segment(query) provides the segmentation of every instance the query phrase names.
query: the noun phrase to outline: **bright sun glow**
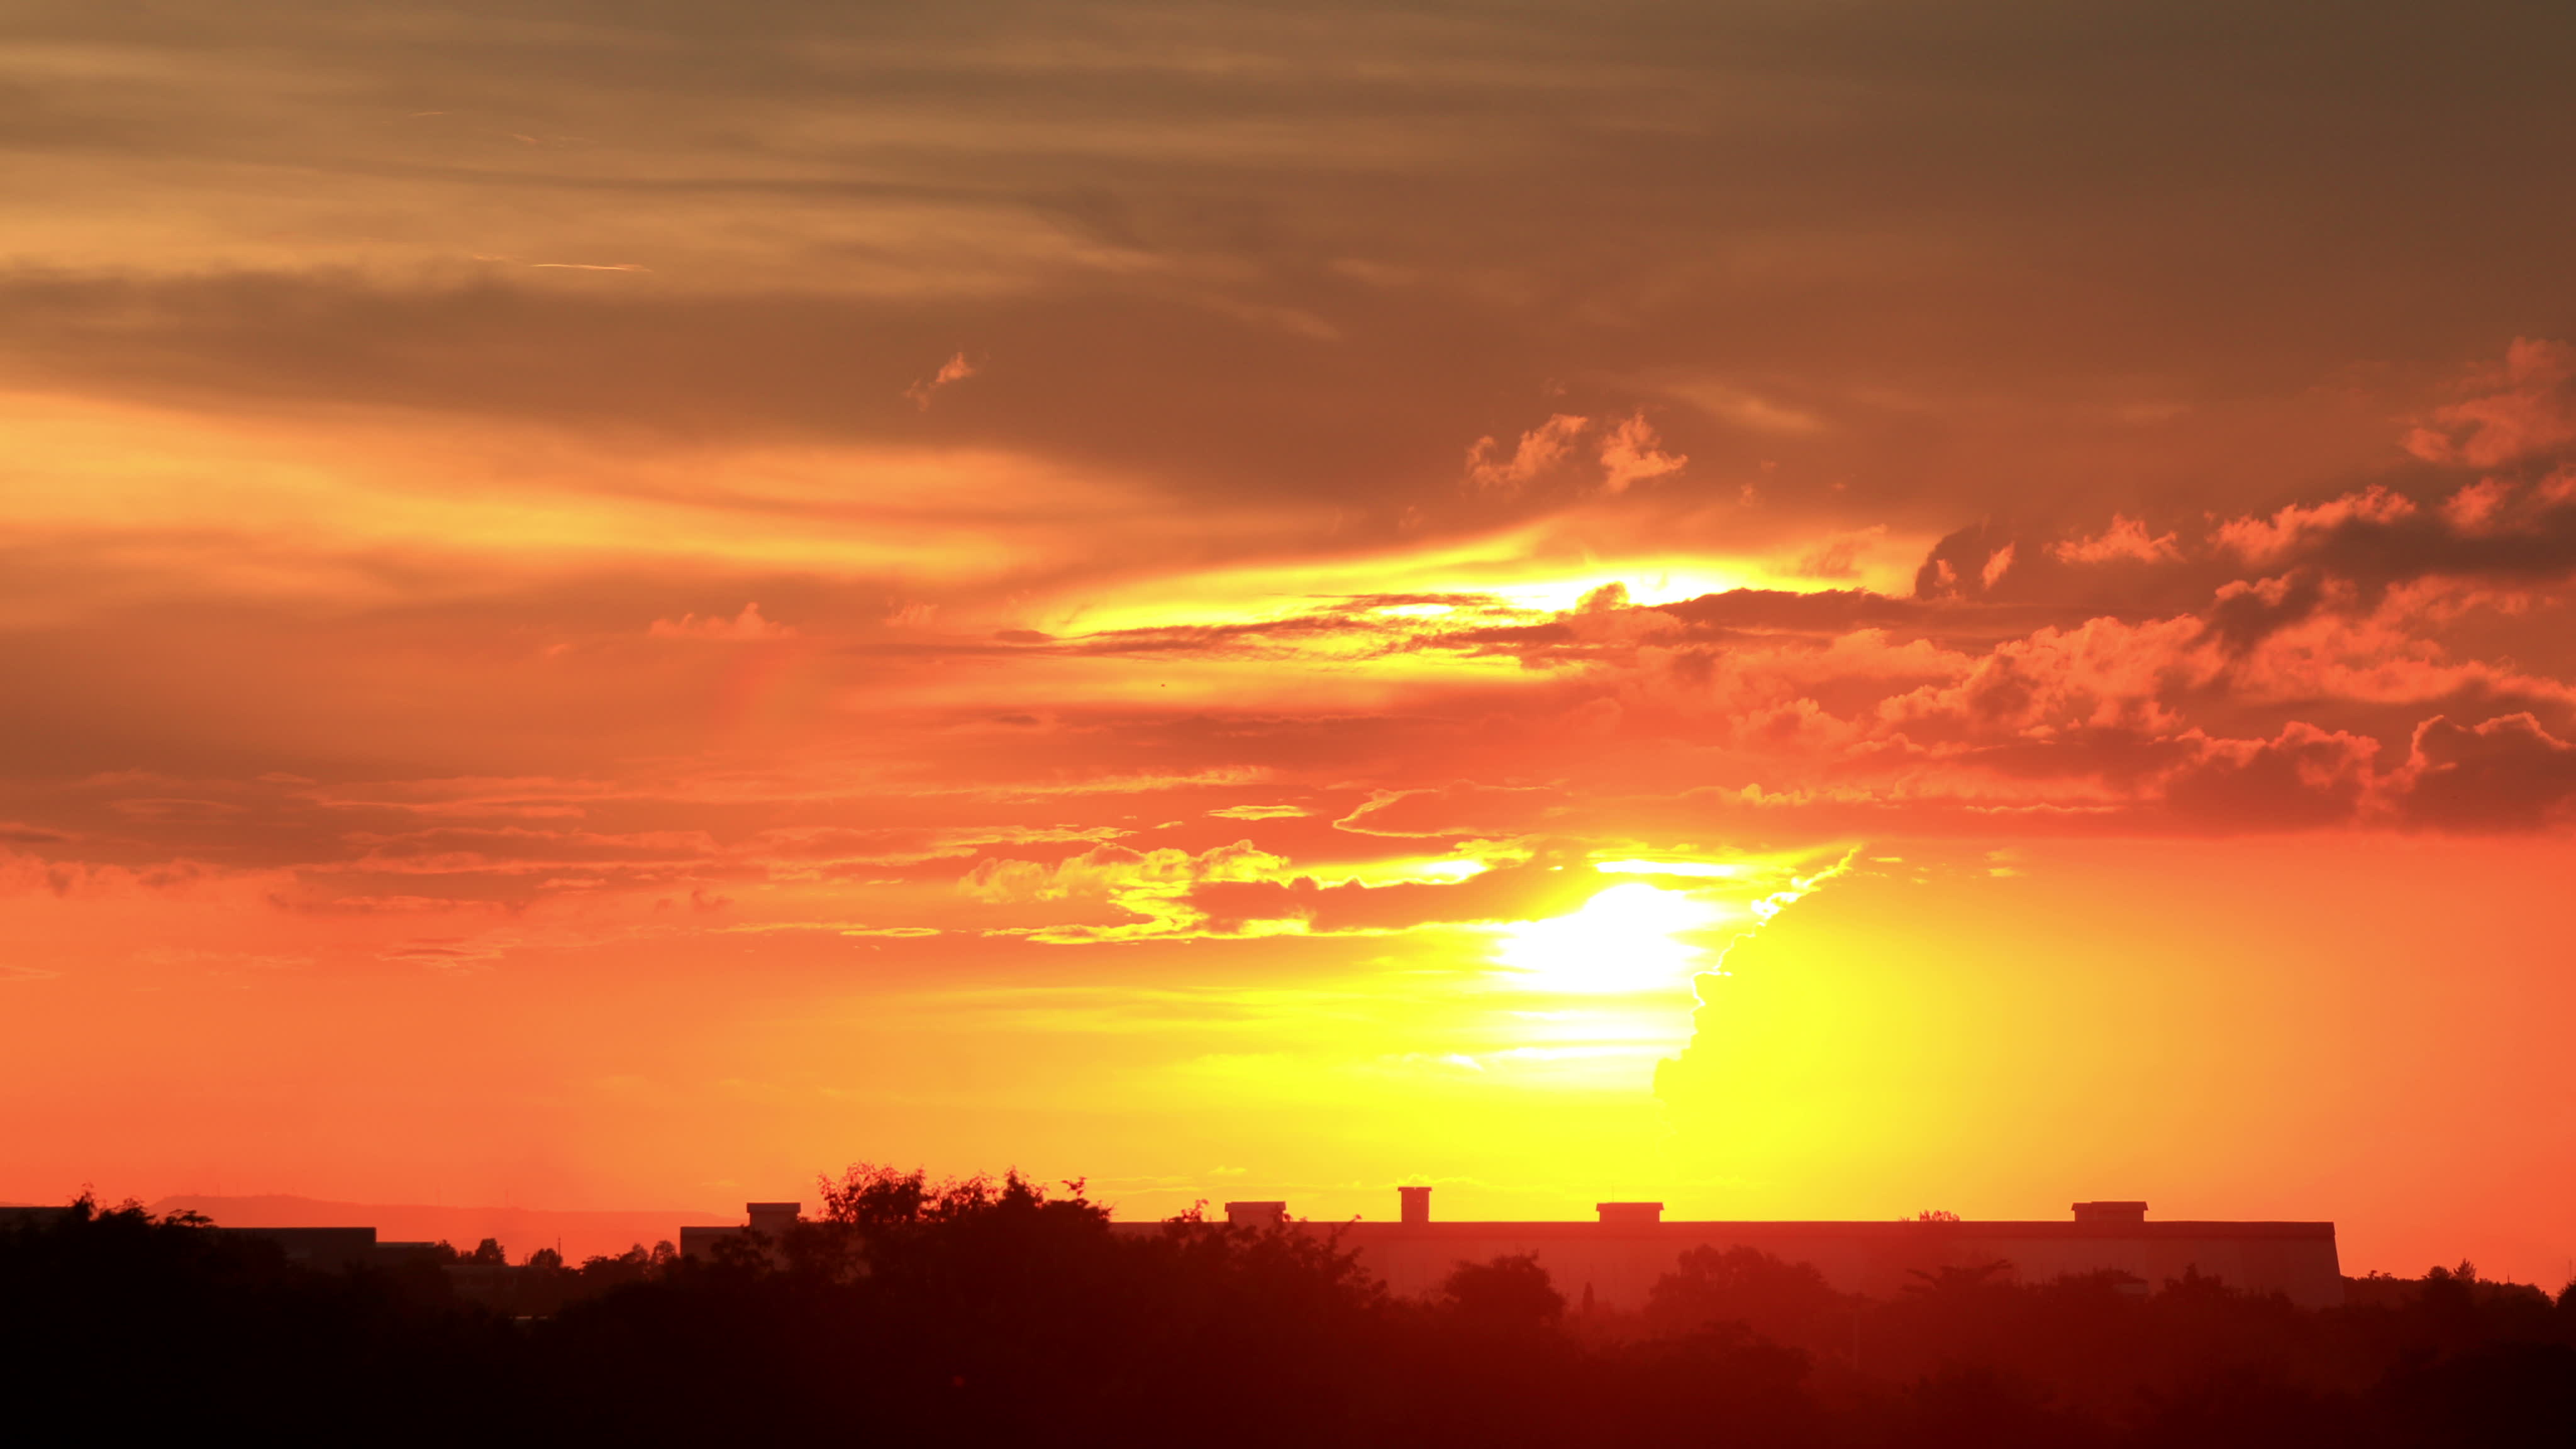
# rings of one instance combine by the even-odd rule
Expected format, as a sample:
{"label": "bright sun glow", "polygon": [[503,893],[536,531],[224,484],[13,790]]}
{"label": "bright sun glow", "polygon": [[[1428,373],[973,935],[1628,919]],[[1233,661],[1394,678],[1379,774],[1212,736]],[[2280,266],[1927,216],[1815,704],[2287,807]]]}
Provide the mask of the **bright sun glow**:
{"label": "bright sun glow", "polygon": [[1570,915],[1509,927],[1495,959],[1522,975],[1519,983],[1535,990],[1578,993],[1613,993],[1655,990],[1679,986],[1704,965],[1705,950],[1677,937],[1713,925],[1723,913],[1717,907],[1684,893],[1631,882],[1603,890]]}
{"label": "bright sun glow", "polygon": [[1690,861],[1664,861],[1640,859],[1594,861],[1593,867],[1596,872],[1608,874],[1659,875],[1721,879],[1731,879],[1746,874],[1746,867],[1733,863]]}

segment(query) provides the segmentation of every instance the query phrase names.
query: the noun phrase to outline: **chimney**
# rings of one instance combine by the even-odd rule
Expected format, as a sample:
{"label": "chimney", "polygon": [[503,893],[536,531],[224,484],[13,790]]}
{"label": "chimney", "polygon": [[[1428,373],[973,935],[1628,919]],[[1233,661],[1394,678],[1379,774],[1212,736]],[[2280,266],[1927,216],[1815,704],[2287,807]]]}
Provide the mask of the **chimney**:
{"label": "chimney", "polygon": [[1618,1202],[1596,1204],[1599,1221],[1605,1225],[1659,1224],[1663,1205],[1659,1202]]}
{"label": "chimney", "polygon": [[2122,1224],[2143,1224],[2148,1205],[2142,1201],[2094,1201],[2072,1203],[2073,1218],[2079,1223]]}
{"label": "chimney", "polygon": [[1400,1198],[1400,1221],[1408,1226],[1430,1223],[1430,1202],[1431,1186],[1401,1186],[1397,1188]]}
{"label": "chimney", "polygon": [[797,1202],[752,1202],[745,1205],[750,1230],[761,1234],[776,1242],[784,1238],[788,1229],[797,1224],[801,1217],[801,1204]]}
{"label": "chimney", "polygon": [[1230,1226],[1255,1227],[1276,1227],[1286,1222],[1286,1203],[1282,1201],[1247,1201],[1225,1203],[1226,1220]]}

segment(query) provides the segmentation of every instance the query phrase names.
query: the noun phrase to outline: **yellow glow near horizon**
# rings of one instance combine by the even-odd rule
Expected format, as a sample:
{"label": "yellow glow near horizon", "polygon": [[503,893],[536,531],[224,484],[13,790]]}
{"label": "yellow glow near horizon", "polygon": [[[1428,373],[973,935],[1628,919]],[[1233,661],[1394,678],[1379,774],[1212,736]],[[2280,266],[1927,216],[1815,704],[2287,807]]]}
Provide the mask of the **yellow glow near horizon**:
{"label": "yellow glow near horizon", "polygon": [[1734,863],[1688,861],[1662,861],[1642,859],[1620,859],[1593,862],[1593,870],[1603,874],[1654,875],[1700,878],[1731,879],[1746,874],[1747,867]]}
{"label": "yellow glow near horizon", "polygon": [[[1569,550],[1544,527],[1525,527],[1445,544],[1336,556],[1258,561],[1141,580],[1050,614],[1039,626],[1056,633],[1095,633],[1170,625],[1243,622],[1290,617],[1343,598],[1385,594],[1448,596],[1380,606],[1372,611],[1386,618],[1441,618],[1479,600],[1504,610],[1544,615],[1574,609],[1586,595],[1613,583],[1623,587],[1631,604],[1659,604],[1750,586],[1783,586],[1763,558],[1667,553],[1593,555]],[[1813,589],[1817,584],[1791,579],[1784,586]]]}
{"label": "yellow glow near horizon", "polygon": [[1629,993],[1679,987],[1697,971],[1704,950],[1679,938],[1683,933],[1704,929],[1722,917],[1720,908],[1686,894],[1638,882],[1609,887],[1568,915],[1509,927],[1495,960],[1521,975],[1518,982],[1532,990],[1588,994]]}

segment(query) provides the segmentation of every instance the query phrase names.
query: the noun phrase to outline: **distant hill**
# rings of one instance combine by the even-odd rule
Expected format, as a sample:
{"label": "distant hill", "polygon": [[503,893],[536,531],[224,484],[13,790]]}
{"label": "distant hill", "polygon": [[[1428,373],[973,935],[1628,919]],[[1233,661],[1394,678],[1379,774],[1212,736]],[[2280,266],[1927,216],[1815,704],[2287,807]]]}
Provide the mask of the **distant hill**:
{"label": "distant hill", "polygon": [[498,1239],[514,1261],[541,1247],[557,1247],[572,1263],[594,1254],[616,1254],[635,1244],[677,1239],[679,1226],[739,1223],[741,1216],[678,1210],[564,1211],[511,1207],[467,1207],[339,1202],[287,1195],[231,1196],[173,1195],[147,1205],[156,1215],[190,1209],[228,1227],[373,1226],[380,1241],[445,1240],[469,1250],[484,1236]]}

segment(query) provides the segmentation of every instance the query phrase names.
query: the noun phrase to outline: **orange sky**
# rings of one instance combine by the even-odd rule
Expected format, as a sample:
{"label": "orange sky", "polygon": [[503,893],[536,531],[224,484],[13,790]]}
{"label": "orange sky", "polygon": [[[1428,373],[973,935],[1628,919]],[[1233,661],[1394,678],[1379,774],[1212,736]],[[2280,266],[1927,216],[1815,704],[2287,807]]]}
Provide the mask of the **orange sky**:
{"label": "orange sky", "polygon": [[2145,1197],[2159,1216],[2336,1218],[2350,1270],[2457,1260],[2556,1283],[2576,1255],[2576,1112],[2564,1074],[2576,778],[2576,287],[2565,268],[2568,17],[2516,8],[1917,5],[988,6],[905,13],[785,4],[25,6],[0,45],[0,491],[0,1198],[282,1192],[347,1201],[727,1210],[860,1158],[1083,1175],[1130,1216],[1240,1196],[1381,1216],[1399,1179],[1438,1183],[1443,1215],[1578,1216],[1603,1197],[1660,1197],[1676,1216],[2057,1216],[2073,1198]]}

